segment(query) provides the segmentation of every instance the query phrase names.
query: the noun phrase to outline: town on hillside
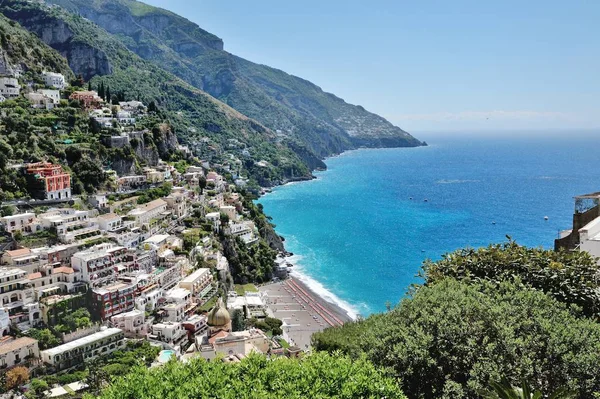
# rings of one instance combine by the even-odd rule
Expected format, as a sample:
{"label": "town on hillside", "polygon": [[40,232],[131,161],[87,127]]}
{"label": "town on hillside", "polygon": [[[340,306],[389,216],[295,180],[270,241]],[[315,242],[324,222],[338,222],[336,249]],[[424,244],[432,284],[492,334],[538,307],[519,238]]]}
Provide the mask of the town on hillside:
{"label": "town on hillside", "polygon": [[[295,357],[310,349],[310,334],[348,320],[319,301],[300,283],[288,278],[291,268],[282,245],[268,245],[275,235],[271,225],[246,189],[247,177],[242,176],[240,161],[230,154],[200,160],[186,147],[175,143],[178,161],[150,160],[146,166],[122,167],[103,165],[101,187],[83,186],[84,172],[73,175],[75,168],[49,158],[26,162],[6,161],[5,169],[23,182],[16,194],[5,193],[0,224],[2,230],[0,266],[0,367],[5,375],[20,373],[48,385],[45,395],[56,397],[87,389],[92,367],[100,367],[109,375],[121,373],[141,358],[149,367],[158,366],[174,358],[185,361],[198,356],[210,360],[238,362],[252,352]],[[116,151],[143,145],[153,133],[142,122],[156,117],[155,105],[111,95],[103,84],[95,90],[76,79],[74,88],[61,73],[43,72],[36,85],[20,84],[20,74],[0,78],[0,103],[26,100],[34,112],[55,111],[68,106],[87,116],[105,148]],[[77,138],[58,135],[57,143],[67,149],[77,144]],[[144,158],[133,158],[132,165]]]}

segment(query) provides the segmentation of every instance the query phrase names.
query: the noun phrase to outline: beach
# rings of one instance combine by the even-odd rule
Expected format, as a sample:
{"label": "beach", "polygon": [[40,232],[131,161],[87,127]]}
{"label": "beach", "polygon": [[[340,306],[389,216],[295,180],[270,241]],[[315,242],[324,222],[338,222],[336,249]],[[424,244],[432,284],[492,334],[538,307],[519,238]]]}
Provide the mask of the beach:
{"label": "beach", "polygon": [[309,350],[312,334],[329,327],[338,326],[353,319],[342,308],[324,299],[313,291],[299,279],[292,276],[286,280],[262,286],[258,289],[266,295],[269,312],[269,316],[277,318],[283,321],[283,336],[290,344],[298,347],[303,350]]}

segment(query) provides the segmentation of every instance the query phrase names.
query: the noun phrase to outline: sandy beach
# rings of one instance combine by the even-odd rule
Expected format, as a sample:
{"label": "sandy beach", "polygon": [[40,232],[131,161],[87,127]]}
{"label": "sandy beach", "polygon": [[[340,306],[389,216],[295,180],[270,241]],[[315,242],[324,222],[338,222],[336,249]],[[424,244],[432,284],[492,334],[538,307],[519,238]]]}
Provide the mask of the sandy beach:
{"label": "sandy beach", "polygon": [[332,303],[328,302],[312,291],[298,279],[292,277],[284,281],[270,284],[260,287],[260,291],[267,294],[270,316],[283,320],[284,337],[291,345],[295,345],[304,350],[310,350],[311,337],[314,332],[321,331],[326,328],[340,325],[351,320],[349,316],[344,310]]}

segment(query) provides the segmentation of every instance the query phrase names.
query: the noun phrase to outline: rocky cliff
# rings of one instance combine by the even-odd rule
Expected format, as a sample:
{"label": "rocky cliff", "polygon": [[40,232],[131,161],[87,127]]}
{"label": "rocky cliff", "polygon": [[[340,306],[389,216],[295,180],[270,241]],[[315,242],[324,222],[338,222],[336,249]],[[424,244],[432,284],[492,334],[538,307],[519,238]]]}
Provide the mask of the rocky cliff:
{"label": "rocky cliff", "polygon": [[[64,57],[68,60],[70,67],[76,75],[81,74],[86,80],[96,75],[106,75],[112,73],[113,68],[106,54],[83,41],[77,40],[73,31],[66,22],[50,14],[40,14],[35,12],[35,8],[21,7],[10,8],[10,7],[3,8],[3,14],[7,17],[18,22],[39,37],[47,44],[56,50]],[[14,5],[18,5],[17,1]]]}
{"label": "rocky cliff", "polygon": [[257,120],[290,140],[299,142],[316,157],[323,157],[357,147],[404,147],[424,145],[423,143],[381,117],[366,110],[362,107],[349,104],[332,94],[325,92],[312,83],[279,70],[251,62],[223,51],[223,42],[217,37],[205,31],[190,21],[171,12],[133,0],[48,0],[69,10],[79,13],[115,35],[130,49],[142,57],[168,70],[193,85],[220,99],[240,112]]}

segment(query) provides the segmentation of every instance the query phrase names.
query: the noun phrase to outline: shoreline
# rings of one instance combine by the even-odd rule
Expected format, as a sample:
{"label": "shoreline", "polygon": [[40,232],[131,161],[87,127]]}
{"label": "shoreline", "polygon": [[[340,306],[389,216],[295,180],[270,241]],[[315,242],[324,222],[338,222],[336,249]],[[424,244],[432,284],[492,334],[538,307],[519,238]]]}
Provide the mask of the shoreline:
{"label": "shoreline", "polygon": [[309,350],[311,345],[311,337],[316,332],[322,331],[326,328],[340,326],[353,320],[343,308],[326,300],[294,275],[285,280],[264,285],[259,287],[259,291],[266,295],[269,315],[283,321],[282,329],[284,338],[290,345],[294,345],[303,350]]}

